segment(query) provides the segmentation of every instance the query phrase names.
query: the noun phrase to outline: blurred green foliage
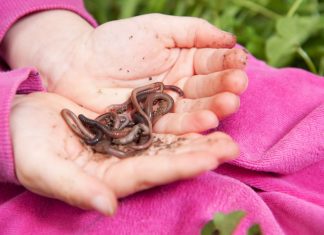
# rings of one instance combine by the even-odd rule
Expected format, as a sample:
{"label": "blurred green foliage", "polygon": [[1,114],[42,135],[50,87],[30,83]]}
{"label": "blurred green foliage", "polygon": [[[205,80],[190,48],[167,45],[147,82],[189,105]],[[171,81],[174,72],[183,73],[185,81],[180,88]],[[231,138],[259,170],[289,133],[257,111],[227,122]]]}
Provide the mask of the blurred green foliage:
{"label": "blurred green foliage", "polygon": [[[229,235],[233,234],[237,227],[245,216],[246,216],[246,212],[244,211],[239,210],[237,211],[233,211],[229,213],[225,213],[219,212],[215,213],[215,214],[212,219],[205,224],[201,231],[201,235]],[[249,235],[262,235],[261,228],[259,224],[252,224],[248,229],[246,234]]]}
{"label": "blurred green foliage", "polygon": [[271,65],[279,67],[288,66],[305,68],[317,74],[324,75],[324,0],[215,0],[103,0],[85,0],[86,6],[96,19],[100,23],[122,18],[127,18],[132,16],[150,13],[159,13],[183,16],[193,16],[203,18],[220,28],[224,30],[232,32],[238,36],[238,42],[245,47],[258,58],[266,61]]}

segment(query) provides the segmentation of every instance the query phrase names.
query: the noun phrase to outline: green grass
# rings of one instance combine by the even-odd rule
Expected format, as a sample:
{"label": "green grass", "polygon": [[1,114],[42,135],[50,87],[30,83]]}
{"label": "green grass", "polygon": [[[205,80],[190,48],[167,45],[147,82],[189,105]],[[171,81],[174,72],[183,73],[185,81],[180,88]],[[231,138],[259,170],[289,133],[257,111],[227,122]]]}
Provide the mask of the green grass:
{"label": "green grass", "polygon": [[85,0],[86,6],[99,23],[122,18],[127,18],[132,16],[150,13],[159,13],[183,16],[193,16],[203,18],[220,28],[224,30],[232,32],[238,36],[238,42],[247,48],[252,54],[274,66],[279,67],[284,67],[288,66],[304,68],[314,73],[324,75],[324,2],[320,0],[202,0],[109,0]]}

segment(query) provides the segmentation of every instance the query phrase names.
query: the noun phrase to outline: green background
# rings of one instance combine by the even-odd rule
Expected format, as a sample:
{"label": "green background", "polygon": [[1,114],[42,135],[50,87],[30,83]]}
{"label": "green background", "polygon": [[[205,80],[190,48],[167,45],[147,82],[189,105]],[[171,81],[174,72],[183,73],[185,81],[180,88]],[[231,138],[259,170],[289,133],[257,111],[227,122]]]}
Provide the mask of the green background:
{"label": "green background", "polygon": [[304,68],[314,73],[324,75],[324,0],[213,0],[142,0],[85,0],[86,6],[99,23],[103,23],[112,20],[150,13],[159,13],[183,16],[193,16],[203,18],[220,28],[224,30],[232,32],[238,36],[238,42],[249,50],[252,54],[274,66],[279,67],[290,66]]}

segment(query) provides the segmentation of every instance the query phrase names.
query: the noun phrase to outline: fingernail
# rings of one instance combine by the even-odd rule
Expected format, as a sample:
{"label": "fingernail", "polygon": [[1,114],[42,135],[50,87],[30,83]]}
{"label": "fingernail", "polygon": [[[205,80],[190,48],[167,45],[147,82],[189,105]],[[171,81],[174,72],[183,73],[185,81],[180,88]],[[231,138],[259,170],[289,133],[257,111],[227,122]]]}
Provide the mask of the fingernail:
{"label": "fingernail", "polygon": [[248,50],[246,48],[242,48],[243,51],[247,54],[249,54]]}
{"label": "fingernail", "polygon": [[110,202],[107,197],[106,197],[102,195],[97,195],[99,196],[95,196],[91,201],[92,206],[98,211],[106,215],[113,215],[114,211]]}

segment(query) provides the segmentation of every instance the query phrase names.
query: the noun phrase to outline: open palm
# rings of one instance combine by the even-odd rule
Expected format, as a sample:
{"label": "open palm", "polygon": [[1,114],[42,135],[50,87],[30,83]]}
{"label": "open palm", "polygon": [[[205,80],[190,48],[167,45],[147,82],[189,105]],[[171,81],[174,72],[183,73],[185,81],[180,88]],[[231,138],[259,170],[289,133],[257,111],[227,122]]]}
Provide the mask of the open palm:
{"label": "open palm", "polygon": [[90,117],[95,118],[97,114],[87,110],[60,96],[49,93],[35,93],[25,96],[17,96],[14,102],[11,115],[11,130],[14,149],[16,174],[20,183],[33,192],[48,197],[55,198],[85,209],[94,209],[106,214],[111,214],[115,211],[117,204],[117,199],[148,188],[178,180],[195,176],[203,172],[214,168],[223,161],[231,159],[239,154],[237,146],[226,134],[216,133],[206,136],[202,136],[198,134],[188,134],[181,136],[162,134],[155,136],[156,140],[151,148],[137,156],[124,159],[94,153],[90,148],[86,146],[73,134],[60,115],[62,109],[67,108],[78,114],[82,113]]}
{"label": "open palm", "polygon": [[[247,78],[243,70],[246,62],[246,54],[242,49],[232,48],[236,42],[234,36],[218,29],[203,20],[190,17],[178,17],[155,14],[151,14],[123,20],[113,21],[102,25],[95,29],[88,30],[73,40],[67,40],[61,49],[53,48],[59,55],[57,65],[42,76],[50,78],[48,90],[63,95],[92,110],[101,113],[111,104],[121,103],[129,97],[132,88],[159,81],[168,84],[176,85],[184,90],[185,98],[176,98],[175,106],[173,112],[164,116],[154,127],[155,132],[162,133],[174,133],[179,134],[194,131],[201,131],[216,126],[219,120],[235,112],[239,106],[239,95],[244,91],[247,85]],[[174,126],[175,122],[181,125]]]}
{"label": "open palm", "polygon": [[[176,85],[184,90],[185,98],[179,98],[175,96],[176,102],[173,110],[158,121],[154,127],[154,132],[180,134],[190,132],[197,132],[217,126],[219,120],[233,113],[238,109],[240,101],[239,96],[247,86],[247,76],[243,70],[246,63],[246,54],[242,49],[234,48],[236,40],[232,34],[219,30],[204,20],[192,17],[180,17],[157,14],[150,14],[106,23],[96,28],[91,27],[86,21],[74,13],[66,11],[55,10],[37,13],[24,18],[14,25],[6,35],[3,45],[4,57],[9,65],[13,68],[28,66],[36,67],[50,92],[58,93],[95,112],[102,113],[108,105],[121,103],[129,97],[132,88],[159,81],[170,85]],[[30,46],[26,47],[29,42]]]}

